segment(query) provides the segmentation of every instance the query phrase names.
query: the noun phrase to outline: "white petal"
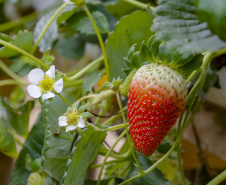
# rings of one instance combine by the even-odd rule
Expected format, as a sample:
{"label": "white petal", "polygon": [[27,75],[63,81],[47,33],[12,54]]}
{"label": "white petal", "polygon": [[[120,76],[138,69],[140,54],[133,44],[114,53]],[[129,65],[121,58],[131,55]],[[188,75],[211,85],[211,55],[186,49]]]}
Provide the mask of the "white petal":
{"label": "white petal", "polygon": [[42,81],[43,79],[44,74],[42,70],[38,68],[34,68],[36,69],[31,70],[29,74],[28,75],[28,80],[33,84],[39,84],[38,81]]}
{"label": "white petal", "polygon": [[46,93],[42,95],[42,101],[46,100],[47,99],[55,97],[55,94],[50,91],[47,91]]}
{"label": "white petal", "polygon": [[85,127],[85,123],[82,117],[80,117],[80,118],[77,125],[79,128],[84,128]]}
{"label": "white petal", "polygon": [[50,69],[46,72],[46,76],[47,75],[51,78],[55,79],[55,65],[51,65],[53,66],[50,66]]}
{"label": "white petal", "polygon": [[29,85],[27,88],[27,90],[31,97],[35,98],[39,98],[40,97],[42,93],[41,92],[41,88],[37,86],[32,84],[33,85]]}
{"label": "white petal", "polygon": [[54,90],[58,93],[60,93],[63,89],[63,80],[61,77],[58,81],[53,84],[54,88]]}
{"label": "white petal", "polygon": [[67,126],[68,125],[67,121],[67,117],[65,116],[61,116],[58,118],[58,122],[59,126],[63,127],[61,126]]}
{"label": "white petal", "polygon": [[64,0],[65,3],[70,4],[74,4],[69,0]]}
{"label": "white petal", "polygon": [[71,125],[70,125],[66,127],[66,132],[70,131],[75,130],[77,126]]}

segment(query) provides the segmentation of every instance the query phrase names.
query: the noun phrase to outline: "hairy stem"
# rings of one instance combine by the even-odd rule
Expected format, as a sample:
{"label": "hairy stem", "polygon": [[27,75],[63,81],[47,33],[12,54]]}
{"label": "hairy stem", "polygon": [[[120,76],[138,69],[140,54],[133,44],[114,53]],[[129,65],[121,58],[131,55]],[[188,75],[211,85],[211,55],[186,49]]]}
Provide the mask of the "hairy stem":
{"label": "hairy stem", "polygon": [[49,66],[45,64],[40,60],[32,55],[21,49],[14,45],[10,43],[8,43],[0,39],[0,44],[4,45],[4,46],[16,51],[21,54],[29,58],[34,61],[34,62],[38,64],[42,67],[48,70],[49,68]]}
{"label": "hairy stem", "polygon": [[0,82],[0,86],[11,85],[28,85],[26,84],[22,84],[19,82],[15,80],[11,79],[7,80],[1,80]]}
{"label": "hairy stem", "polygon": [[208,185],[216,185],[220,183],[221,182],[226,179],[226,170],[221,173],[207,184]]}
{"label": "hairy stem", "polygon": [[11,77],[16,81],[23,85],[24,85],[28,84],[21,78],[13,72],[0,60],[0,68]]}
{"label": "hairy stem", "polygon": [[[135,0],[124,0],[124,2],[126,2],[137,7],[142,9],[146,9],[147,8],[147,4],[145,4]],[[156,8],[152,7],[151,6],[151,10],[154,10]]]}
{"label": "hairy stem", "polygon": [[61,95],[62,94],[57,93],[57,94],[61,99],[67,103],[69,107],[72,107],[72,105],[66,98]]}
{"label": "hairy stem", "polygon": [[[112,161],[108,161],[104,164],[106,165],[114,163],[119,163],[125,161],[123,160],[110,160]],[[102,166],[102,162],[101,164],[94,164],[90,166],[91,169],[101,167]]]}
{"label": "hairy stem", "polygon": [[30,53],[33,54],[34,54],[34,53],[36,50],[38,46],[38,45],[46,32],[52,23],[56,18],[62,11],[67,5],[67,3],[64,3],[54,14],[50,19],[46,25],[43,29],[36,41],[33,47],[34,48],[32,48]]}
{"label": "hairy stem", "polygon": [[86,5],[84,5],[83,8],[90,19],[92,23],[94,28],[100,44],[104,58],[105,67],[108,81],[110,81],[110,70],[108,62],[107,55],[103,40],[96,24],[93,18]]}
{"label": "hairy stem", "polygon": [[[89,126],[93,128],[95,130],[102,131],[100,132],[105,132],[114,131],[125,127],[125,125],[125,124],[121,124],[117,125],[104,129],[99,128],[92,124],[89,124]],[[128,126],[128,124],[126,124],[126,126]]]}
{"label": "hairy stem", "polygon": [[91,63],[85,67],[77,73],[74,75],[70,77],[66,77],[65,79],[66,81],[70,81],[75,80],[79,78],[85,74],[91,69],[95,66],[101,64],[104,58],[105,57],[101,57],[95,60]]}
{"label": "hairy stem", "polygon": [[79,86],[83,84],[83,79],[79,79],[79,80],[67,82],[64,82],[64,87],[70,87]]}
{"label": "hairy stem", "polygon": [[34,19],[38,16],[38,12],[34,12],[30,14],[19,19],[8,22],[0,25],[0,32],[4,32],[4,31],[12,29],[25,24],[25,23],[30,21]]}
{"label": "hairy stem", "polygon": [[103,170],[108,157],[109,157],[110,153],[112,152],[114,148],[118,143],[126,134],[126,129],[117,139],[113,145],[112,146],[107,153],[101,166],[100,172],[99,173],[97,185],[100,185],[100,182]]}
{"label": "hairy stem", "polygon": [[224,48],[216,52],[215,53],[213,57],[214,58],[224,54],[226,54],[226,48]]}
{"label": "hairy stem", "polygon": [[184,173],[181,160],[181,156],[179,144],[177,147],[177,156],[179,167],[182,177],[182,178],[184,185],[187,185],[187,183]]}
{"label": "hairy stem", "polygon": [[126,120],[122,105],[120,97],[119,92],[116,92],[116,95],[120,109],[123,119],[125,126],[126,133],[128,142],[129,142],[129,146],[135,162],[141,174],[143,173],[143,170],[142,170],[136,157],[133,150],[131,141],[129,135],[129,131],[128,129]]}
{"label": "hairy stem", "polygon": [[52,6],[50,6],[45,9],[38,12],[33,12],[28,15],[25,16],[17,19],[16,20],[12,20],[9,22],[5,22],[7,23],[0,24],[0,32],[4,32],[4,31],[12,29],[17,27],[22,26],[26,23],[33,20],[40,15],[41,15],[47,12],[56,6],[54,5]]}

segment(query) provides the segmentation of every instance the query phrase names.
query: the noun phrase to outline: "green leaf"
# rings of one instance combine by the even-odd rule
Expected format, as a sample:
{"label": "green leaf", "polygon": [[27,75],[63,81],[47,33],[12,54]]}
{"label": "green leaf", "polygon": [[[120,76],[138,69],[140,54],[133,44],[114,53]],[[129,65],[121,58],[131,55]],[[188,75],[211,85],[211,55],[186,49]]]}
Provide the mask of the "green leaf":
{"label": "green leaf", "polygon": [[88,118],[94,116],[90,113],[88,112],[84,112],[82,113],[81,114],[82,118]]}
{"label": "green leaf", "polygon": [[137,52],[136,52],[132,55],[131,60],[132,65],[136,68],[140,68],[141,66],[140,54],[138,50]]}
{"label": "green leaf", "polygon": [[[51,49],[53,44],[56,40],[58,37],[58,26],[56,20],[54,20],[47,30],[39,43],[39,48],[42,53],[46,52]],[[56,11],[57,10],[54,10],[48,13],[43,16],[42,17],[38,22],[35,27],[34,32],[34,38],[35,42],[36,42],[40,34],[43,30],[50,19]]]}
{"label": "green leaf", "polygon": [[[154,20],[154,24],[152,26],[152,30],[157,31],[157,39],[167,41],[170,46],[178,48],[182,52],[191,52],[195,53],[207,51],[215,51],[222,48],[226,47],[226,43],[210,30],[207,22],[200,21],[197,15],[197,10],[195,6],[195,0],[167,0],[169,1],[163,0],[159,0],[160,5],[156,7],[155,12],[157,16]],[[221,21],[214,24],[214,25],[218,25],[216,29],[219,30],[220,24],[224,24],[221,20],[225,13],[220,10],[215,6],[209,6],[209,2],[213,3],[212,1],[208,1],[203,0],[203,3],[208,7],[208,11],[210,10],[210,15],[214,15],[212,14],[220,15],[217,20],[212,17],[210,18],[215,20],[212,21]],[[218,31],[223,33],[225,31],[221,30],[223,31]],[[211,12],[212,9],[215,12]],[[217,10],[217,14],[216,14],[216,10]]]}
{"label": "green leaf", "polygon": [[155,61],[152,57],[152,55],[148,47],[142,43],[141,48],[140,54],[141,58],[141,62],[143,63],[143,62],[147,61],[151,63],[154,63]]}
{"label": "green leaf", "polygon": [[[1,39],[7,42],[10,42],[14,39],[12,39],[7,35],[3,33],[0,33],[0,39]],[[0,46],[1,46],[1,45],[0,44]]]}
{"label": "green leaf", "polygon": [[[93,27],[92,23],[89,18],[84,11],[80,11],[82,12],[75,13],[71,18],[67,20],[66,25],[68,27],[80,32],[81,33],[87,35],[95,35],[96,33]],[[96,11],[91,13],[94,20],[101,34],[105,34],[109,32],[109,25],[107,20],[104,14],[98,11]]]}
{"label": "green leaf", "polygon": [[69,159],[67,168],[66,173],[67,174],[64,180],[64,184],[78,185],[83,184],[86,176],[87,170],[89,166],[95,159],[98,153],[107,134],[104,132],[96,131],[89,127],[85,132],[85,135],[81,137],[75,146]]}
{"label": "green leaf", "polygon": [[109,36],[106,42],[106,49],[109,61],[111,79],[116,78],[119,76],[124,79],[126,78],[126,74],[121,69],[126,68],[126,64],[124,60],[124,58],[133,44],[137,44],[137,46],[139,49],[143,40],[146,40],[154,33],[150,31],[150,27],[152,23],[153,15],[151,15],[147,12],[143,11],[137,11],[135,12],[122,18],[117,25],[115,31],[109,35]]}
{"label": "green leaf", "polygon": [[78,7],[76,7],[73,5],[69,5],[65,7],[63,11],[64,12],[60,14],[60,17],[59,15],[57,19],[57,23],[58,25],[62,24],[70,18],[78,9]]}
{"label": "green leaf", "polygon": [[43,159],[42,170],[46,173],[51,177],[58,181],[62,180],[64,172],[70,151],[71,146],[73,139],[73,135],[72,135],[68,132],[61,131],[60,135],[58,136],[54,135],[58,128],[58,118],[63,115],[66,111],[68,106],[62,99],[58,97],[54,97],[54,98],[51,102],[49,101],[45,101],[42,106],[45,131],[45,139],[43,151]]}
{"label": "green leaf", "polygon": [[[71,5],[67,5],[64,9],[56,18],[51,24],[45,33],[38,45],[41,52],[44,53],[50,50],[57,39],[58,37],[58,24],[62,23],[68,19],[75,11],[76,13],[77,8],[74,7],[76,6]],[[41,33],[53,15],[56,11],[56,9],[49,12],[43,16],[42,17],[38,22],[35,27],[34,32],[34,39],[36,42],[38,38]]]}
{"label": "green leaf", "polygon": [[201,67],[203,60],[203,56],[199,55],[196,56],[191,60],[183,65],[177,68],[177,71],[183,75],[186,75],[199,68],[200,67]]}
{"label": "green leaf", "polygon": [[72,37],[64,38],[60,40],[59,41],[57,45],[57,50],[59,54],[68,58],[75,59],[79,59],[84,56],[85,42],[77,35],[73,35]]}
{"label": "green leaf", "polygon": [[32,160],[34,160],[41,157],[42,153],[42,149],[44,140],[44,131],[43,123],[41,119],[41,116],[39,116],[39,117],[36,122],[36,123],[33,127],[26,140],[21,151],[18,159],[15,165],[12,176],[12,181],[11,185],[23,185],[27,184],[27,179],[29,176],[31,172],[26,166],[26,156],[28,155],[30,156]]}
{"label": "green leaf", "polygon": [[[171,183],[167,180],[165,179],[163,175],[158,169],[154,169],[154,170],[145,176],[142,177],[131,182],[129,185],[149,185],[171,185]],[[135,153],[139,163],[142,169],[145,170],[150,167],[151,167],[153,163],[147,158],[143,156],[137,152]],[[140,172],[139,171],[134,165],[129,172],[126,179],[128,179],[136,175]]]}
{"label": "green leaf", "polygon": [[[27,51],[31,51],[30,50],[33,44],[33,36],[29,31],[25,30],[26,31],[21,31],[14,37],[12,41],[10,41],[11,44],[16,46],[23,50]],[[0,57],[8,57],[6,58],[17,56],[21,54],[14,50],[4,46],[3,46],[1,47],[0,48]],[[9,41],[9,39],[5,40],[8,41]]]}
{"label": "green leaf", "polygon": [[196,3],[197,13],[200,20],[208,23],[208,26],[212,32],[218,35],[222,40],[226,41],[226,36],[225,32],[226,28],[226,5],[226,0],[197,0]]}
{"label": "green leaf", "polygon": [[170,143],[164,140],[160,143],[160,144],[157,149],[157,151],[163,154],[166,154],[171,148],[172,147]]}
{"label": "green leaf", "polygon": [[11,63],[12,61],[13,63],[10,67],[10,69],[14,72],[18,73],[19,75],[19,76],[23,77],[27,75],[32,69],[36,67],[37,68],[41,67],[40,66],[34,62],[34,61],[27,57],[22,55],[23,56],[19,56],[11,59]]}
{"label": "green leaf", "polygon": [[101,76],[101,72],[100,70],[96,70],[92,72],[87,74],[86,75],[83,82],[83,92],[91,91],[92,87],[100,80]]}
{"label": "green leaf", "polygon": [[11,126],[7,125],[7,118],[4,118],[5,110],[1,106],[0,104],[0,109],[1,113],[0,118],[0,151],[4,154],[14,158],[18,157],[17,156],[17,152],[15,142],[13,136],[13,135],[10,131],[10,127]]}
{"label": "green leaf", "polygon": [[28,127],[30,111],[33,109],[34,105],[34,101],[29,101],[25,104],[21,106],[17,109],[14,109],[8,104],[0,97],[0,104],[5,108],[6,112],[7,121],[14,130],[19,134],[24,137],[26,137],[28,133]]}

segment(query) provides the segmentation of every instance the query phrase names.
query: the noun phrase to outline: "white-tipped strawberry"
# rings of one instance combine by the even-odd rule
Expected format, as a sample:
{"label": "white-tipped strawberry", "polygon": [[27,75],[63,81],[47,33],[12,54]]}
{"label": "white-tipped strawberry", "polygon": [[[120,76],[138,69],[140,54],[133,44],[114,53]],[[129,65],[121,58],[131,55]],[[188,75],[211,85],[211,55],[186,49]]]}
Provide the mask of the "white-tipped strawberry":
{"label": "white-tipped strawberry", "polygon": [[130,131],[132,138],[137,150],[143,155],[150,156],[156,149],[160,144],[164,137],[165,137],[176,122],[184,107],[186,103],[187,95],[187,91],[186,82],[184,78],[178,72],[171,68],[165,65],[156,63],[152,63],[142,67],[138,70],[134,76],[129,88],[128,101],[128,114],[130,127]]}

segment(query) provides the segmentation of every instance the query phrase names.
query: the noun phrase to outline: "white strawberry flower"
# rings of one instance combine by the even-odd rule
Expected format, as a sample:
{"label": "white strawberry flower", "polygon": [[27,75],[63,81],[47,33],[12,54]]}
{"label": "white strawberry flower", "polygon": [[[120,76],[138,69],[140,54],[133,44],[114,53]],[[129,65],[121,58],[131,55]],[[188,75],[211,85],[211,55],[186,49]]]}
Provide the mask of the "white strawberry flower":
{"label": "white strawberry flower", "polygon": [[78,127],[80,128],[84,128],[85,127],[85,123],[82,117],[81,116],[78,118],[77,114],[69,113],[70,114],[66,114],[66,116],[60,116],[58,120],[60,122],[58,122],[60,127],[67,126],[66,128],[66,132],[74,130]]}
{"label": "white strawberry flower", "polygon": [[32,98],[38,98],[42,96],[42,101],[46,100],[47,99],[55,97],[54,91],[57,93],[61,93],[61,92],[63,89],[63,80],[61,77],[59,80],[55,81],[55,67],[53,64],[45,74],[41,69],[37,68],[36,68],[30,71],[30,72],[28,75],[28,79],[32,84],[27,87],[28,92]]}

